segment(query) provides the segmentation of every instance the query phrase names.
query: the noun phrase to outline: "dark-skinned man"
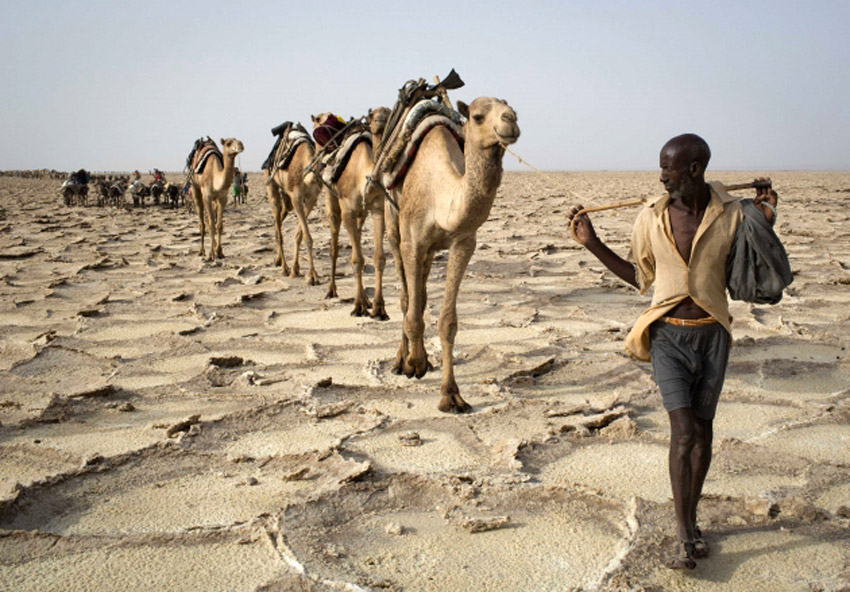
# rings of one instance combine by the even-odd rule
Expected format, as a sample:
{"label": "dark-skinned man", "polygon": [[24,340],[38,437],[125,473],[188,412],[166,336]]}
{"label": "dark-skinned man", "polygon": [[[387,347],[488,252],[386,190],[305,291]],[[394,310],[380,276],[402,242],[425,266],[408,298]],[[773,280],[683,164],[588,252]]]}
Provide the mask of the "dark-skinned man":
{"label": "dark-skinned man", "polygon": [[[648,202],[637,217],[633,230],[630,262],[618,256],[600,240],[586,214],[575,220],[576,238],[611,271],[644,294],[654,283],[655,289],[651,306],[641,314],[626,340],[626,349],[633,358],[653,363],[653,376],[659,388],[671,428],[669,468],[679,543],[676,553],[666,565],[675,569],[693,569],[697,558],[708,556],[709,548],[697,526],[697,507],[711,459],[713,418],[724,380],[731,339],[731,319],[727,305],[725,263],[743,215],[741,203],[724,191],[722,184],[705,182],[704,173],[710,158],[710,149],[703,139],[691,133],[669,139],[660,152],[661,180],[668,194]],[[771,224],[775,221],[777,194],[770,189],[758,189],[754,202]],[[568,215],[571,221],[583,206],[577,206]]]}

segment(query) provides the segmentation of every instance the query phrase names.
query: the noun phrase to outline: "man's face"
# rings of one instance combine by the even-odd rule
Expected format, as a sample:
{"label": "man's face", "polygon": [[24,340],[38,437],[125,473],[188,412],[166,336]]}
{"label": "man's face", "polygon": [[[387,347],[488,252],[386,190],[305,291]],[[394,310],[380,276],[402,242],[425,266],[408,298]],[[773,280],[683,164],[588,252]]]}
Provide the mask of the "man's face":
{"label": "man's face", "polygon": [[683,194],[688,192],[694,185],[692,176],[690,175],[689,166],[682,152],[674,147],[665,146],[660,153],[660,163],[661,172],[660,179],[671,198],[675,199]]}

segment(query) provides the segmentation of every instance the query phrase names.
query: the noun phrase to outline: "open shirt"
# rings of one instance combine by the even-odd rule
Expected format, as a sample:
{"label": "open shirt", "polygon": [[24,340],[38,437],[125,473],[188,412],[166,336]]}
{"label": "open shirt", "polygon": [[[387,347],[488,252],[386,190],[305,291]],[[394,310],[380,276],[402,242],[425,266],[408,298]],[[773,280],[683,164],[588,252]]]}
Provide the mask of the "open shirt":
{"label": "open shirt", "polygon": [[679,253],[673,236],[668,208],[671,198],[666,195],[650,200],[639,214],[633,228],[630,258],[635,267],[637,282],[642,295],[655,284],[651,306],[640,315],[626,339],[625,348],[632,357],[644,361],[650,361],[649,326],[688,297],[715,319],[731,334],[731,319],[728,308],[725,264],[739,224],[743,218],[742,207],[737,199],[726,192],[722,183],[710,182],[710,200],[693,241],[689,264]]}

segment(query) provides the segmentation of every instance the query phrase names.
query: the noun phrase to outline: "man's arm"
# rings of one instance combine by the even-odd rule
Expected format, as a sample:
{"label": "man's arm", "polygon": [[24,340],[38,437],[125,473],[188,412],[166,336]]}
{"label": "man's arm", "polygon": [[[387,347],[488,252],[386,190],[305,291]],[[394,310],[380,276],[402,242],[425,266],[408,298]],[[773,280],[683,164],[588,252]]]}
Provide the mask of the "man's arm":
{"label": "man's arm", "polygon": [[[599,239],[587,215],[581,215],[576,220],[575,229],[578,242],[584,246],[593,254],[613,273],[621,279],[635,288],[639,288],[634,265],[615,253]],[[582,206],[578,206],[571,209],[567,219],[571,222]]]}

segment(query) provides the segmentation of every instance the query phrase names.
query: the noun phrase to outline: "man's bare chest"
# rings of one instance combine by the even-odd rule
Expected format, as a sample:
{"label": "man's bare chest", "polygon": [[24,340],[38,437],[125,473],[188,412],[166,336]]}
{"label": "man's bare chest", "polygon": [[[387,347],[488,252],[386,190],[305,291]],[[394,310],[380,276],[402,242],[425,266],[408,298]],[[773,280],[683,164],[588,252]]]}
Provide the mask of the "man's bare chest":
{"label": "man's bare chest", "polygon": [[671,231],[677,250],[685,262],[688,263],[692,252],[693,243],[703,218],[705,209],[695,214],[678,208],[670,207],[668,211],[669,220]]}

